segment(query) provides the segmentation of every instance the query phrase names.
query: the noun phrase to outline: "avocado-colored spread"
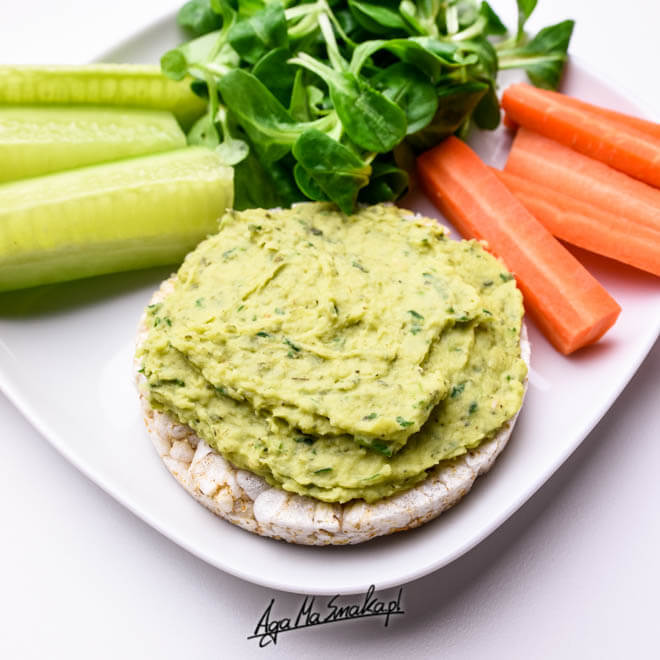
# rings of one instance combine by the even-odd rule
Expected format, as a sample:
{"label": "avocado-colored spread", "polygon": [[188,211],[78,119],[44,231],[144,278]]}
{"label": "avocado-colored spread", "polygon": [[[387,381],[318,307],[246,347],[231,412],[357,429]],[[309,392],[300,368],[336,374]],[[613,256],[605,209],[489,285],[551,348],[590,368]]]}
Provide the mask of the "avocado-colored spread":
{"label": "avocado-colored spread", "polygon": [[453,241],[438,223],[392,206],[372,206],[349,217],[327,204],[302,204],[286,211],[252,210],[225,214],[217,232],[190,253],[179,271],[171,295],[148,309],[149,332],[139,352],[152,406],[174,415],[235,465],[261,475],[272,485],[330,502],[362,498],[371,502],[405,489],[425,478],[427,471],[442,460],[456,457],[495,434],[520,408],[526,369],[519,352],[523,300],[510,273],[476,241]]}

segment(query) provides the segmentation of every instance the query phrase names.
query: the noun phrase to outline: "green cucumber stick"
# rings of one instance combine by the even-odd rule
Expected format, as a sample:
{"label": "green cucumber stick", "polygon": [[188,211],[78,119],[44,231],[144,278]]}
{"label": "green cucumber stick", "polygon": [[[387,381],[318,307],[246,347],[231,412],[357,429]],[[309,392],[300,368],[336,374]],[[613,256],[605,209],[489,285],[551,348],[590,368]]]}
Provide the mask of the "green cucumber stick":
{"label": "green cucumber stick", "polygon": [[126,158],[182,148],[186,145],[185,135],[171,112],[159,110],[122,109],[90,106],[53,106],[49,107],[19,106],[0,107],[0,182],[14,180]]}
{"label": "green cucumber stick", "polygon": [[124,160],[0,185],[0,291],[15,289],[121,271],[176,263],[204,237],[217,229],[217,218],[233,203],[233,170],[225,166],[214,151],[201,147],[187,147],[176,151]]}
{"label": "green cucumber stick", "polygon": [[174,114],[185,129],[189,128],[195,120],[205,112],[206,102],[193,93],[190,87],[190,79],[175,81],[163,75],[158,66],[123,64],[91,64],[76,66],[0,66],[0,105],[104,105],[138,108],[168,110]]}

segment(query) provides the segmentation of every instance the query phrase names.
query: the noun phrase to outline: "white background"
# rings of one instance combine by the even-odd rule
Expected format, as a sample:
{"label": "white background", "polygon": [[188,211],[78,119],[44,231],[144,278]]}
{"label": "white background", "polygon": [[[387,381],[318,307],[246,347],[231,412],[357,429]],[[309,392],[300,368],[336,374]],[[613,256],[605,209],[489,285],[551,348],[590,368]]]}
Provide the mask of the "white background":
{"label": "white background", "polygon": [[[0,394],[0,580],[0,658],[224,658],[228,657],[483,658],[658,658],[657,618],[660,587],[660,346],[657,342],[646,361],[609,413],[555,476],[499,530],[461,559],[434,574],[404,587],[403,604],[407,615],[394,619],[387,630],[375,619],[289,633],[265,650],[246,639],[272,597],[276,616],[293,616],[302,598],[244,583],[204,564],[145,525],[70,466]],[[3,0],[0,22],[0,63],[82,63],[180,4],[180,0],[33,0],[20,3]],[[659,44],[660,4],[649,0],[610,1],[541,0],[530,29],[571,17],[578,20],[570,50],[591,68],[621,85],[660,117]],[[513,0],[491,3],[511,21]]]}

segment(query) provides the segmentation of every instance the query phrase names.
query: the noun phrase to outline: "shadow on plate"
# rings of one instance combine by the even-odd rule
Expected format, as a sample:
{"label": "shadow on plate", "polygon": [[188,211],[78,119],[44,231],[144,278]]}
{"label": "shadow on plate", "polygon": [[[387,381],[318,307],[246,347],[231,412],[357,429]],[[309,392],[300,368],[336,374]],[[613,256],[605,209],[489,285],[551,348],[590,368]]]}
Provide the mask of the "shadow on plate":
{"label": "shadow on plate", "polygon": [[594,273],[597,279],[605,278],[620,282],[637,289],[655,291],[658,284],[658,277],[645,271],[623,263],[597,254],[564,242],[560,241],[590,272]]}
{"label": "shadow on plate", "polygon": [[105,302],[153,284],[154,288],[178,267],[167,266],[100,276],[67,282],[36,287],[15,291],[0,293],[0,319],[16,318],[30,318],[56,315],[78,308]]}

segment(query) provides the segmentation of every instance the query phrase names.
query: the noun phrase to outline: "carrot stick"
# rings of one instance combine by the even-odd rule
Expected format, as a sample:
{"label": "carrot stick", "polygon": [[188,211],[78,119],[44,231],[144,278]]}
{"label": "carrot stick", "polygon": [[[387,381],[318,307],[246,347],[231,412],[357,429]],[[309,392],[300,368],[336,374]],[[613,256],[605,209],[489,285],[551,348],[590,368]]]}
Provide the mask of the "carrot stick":
{"label": "carrot stick", "polygon": [[513,121],[509,115],[505,113],[503,116],[502,121],[503,126],[508,129],[514,131],[518,128],[518,124],[514,121]]}
{"label": "carrot stick", "polygon": [[660,191],[577,152],[537,133],[521,127],[517,133],[506,164],[505,171],[536,182],[557,191],[598,207],[610,213],[620,214],[632,224],[642,225],[660,231]]}
{"label": "carrot stick", "polygon": [[636,267],[654,274],[660,276],[660,232],[643,226],[633,228],[627,220],[619,215],[610,213],[534,182],[503,171],[493,170],[496,175],[536,218],[555,236],[572,244]]}
{"label": "carrot stick", "polygon": [[[660,139],[660,123],[655,122],[643,119],[588,103],[579,99],[550,90],[538,89],[537,91],[542,95],[553,101],[559,101],[593,116],[609,119],[629,128],[634,129],[643,134],[656,139]],[[512,120],[510,116],[505,114],[503,121],[504,125],[511,129],[518,125]]]}
{"label": "carrot stick", "polygon": [[550,97],[540,93],[538,89],[525,84],[515,84],[506,89],[502,98],[502,106],[513,122],[538,132],[590,157],[652,185],[660,186],[660,139],[642,133],[636,129],[625,126],[609,118],[596,116],[563,101],[561,95]]}
{"label": "carrot stick", "polygon": [[487,241],[490,251],[504,260],[515,275],[527,307],[544,333],[558,350],[566,355],[600,338],[614,324],[621,308],[597,281],[548,231],[516,198],[496,176],[465,143],[452,136],[439,145],[421,155],[416,162],[421,181],[429,197],[465,237]]}

